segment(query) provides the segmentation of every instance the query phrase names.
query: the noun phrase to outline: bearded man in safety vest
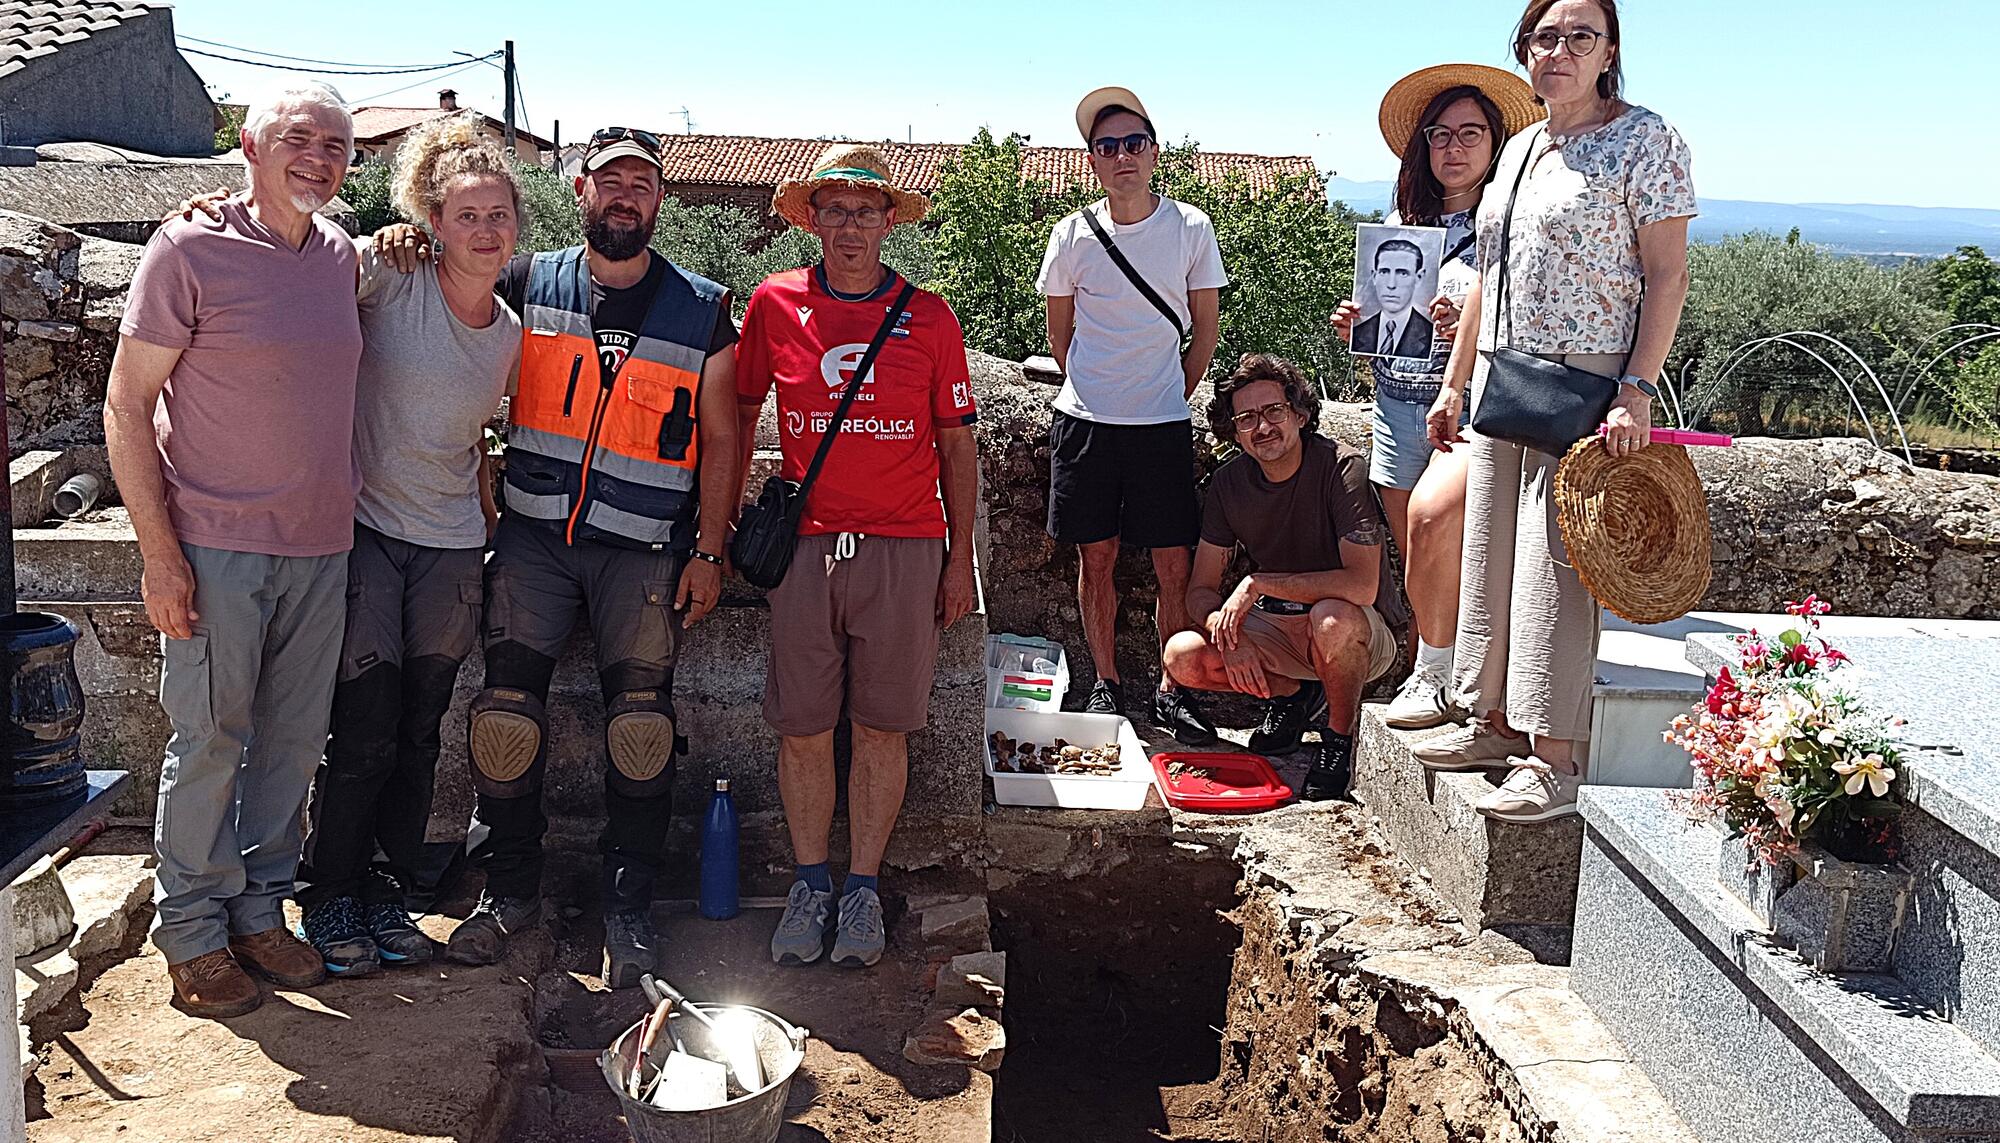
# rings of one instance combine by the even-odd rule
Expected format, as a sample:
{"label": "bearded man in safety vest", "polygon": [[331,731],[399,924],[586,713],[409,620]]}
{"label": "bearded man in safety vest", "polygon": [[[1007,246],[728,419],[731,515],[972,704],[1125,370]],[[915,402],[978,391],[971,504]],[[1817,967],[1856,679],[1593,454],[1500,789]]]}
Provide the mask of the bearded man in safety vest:
{"label": "bearded man in safety vest", "polygon": [[[488,831],[473,852],[487,879],[475,911],[451,934],[445,955],[464,964],[497,962],[511,934],[539,921],[545,818],[540,804],[550,728],[544,708],[556,659],[580,615],[589,618],[606,709],[606,824],[602,836],[606,983],[629,988],[656,965],[649,909],[669,826],[675,755],[684,751],[669,693],[681,630],[710,612],[718,598],[738,452],[731,306],[726,288],[683,269],[648,248],[664,196],[658,137],[634,128],[606,128],[591,136],[576,183],[587,245],[512,259],[495,290],[520,315],[524,332],[518,394],[512,401],[500,522],[486,574],[484,645],[486,684],[469,709],[468,734],[477,802],[474,831]],[[415,236],[401,231],[382,240],[393,255]]]}

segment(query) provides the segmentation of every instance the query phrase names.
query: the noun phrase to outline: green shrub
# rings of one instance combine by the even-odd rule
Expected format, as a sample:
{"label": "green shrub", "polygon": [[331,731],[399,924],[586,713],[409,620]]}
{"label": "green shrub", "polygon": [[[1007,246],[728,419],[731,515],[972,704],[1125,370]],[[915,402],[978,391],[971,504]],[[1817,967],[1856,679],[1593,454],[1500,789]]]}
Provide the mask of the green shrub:
{"label": "green shrub", "polygon": [[385,226],[402,220],[391,201],[391,188],[394,167],[389,162],[372,159],[351,166],[339,194],[356,212],[360,234],[371,234]]}

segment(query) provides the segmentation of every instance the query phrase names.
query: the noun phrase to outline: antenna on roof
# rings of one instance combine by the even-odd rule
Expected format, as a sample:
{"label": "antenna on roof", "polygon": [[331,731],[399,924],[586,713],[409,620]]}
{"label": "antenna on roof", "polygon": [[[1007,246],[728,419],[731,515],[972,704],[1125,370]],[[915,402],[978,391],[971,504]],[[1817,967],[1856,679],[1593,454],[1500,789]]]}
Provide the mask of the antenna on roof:
{"label": "antenna on roof", "polygon": [[691,117],[691,111],[684,106],[671,114],[677,115],[683,119],[684,127],[684,134],[691,134],[694,123]]}

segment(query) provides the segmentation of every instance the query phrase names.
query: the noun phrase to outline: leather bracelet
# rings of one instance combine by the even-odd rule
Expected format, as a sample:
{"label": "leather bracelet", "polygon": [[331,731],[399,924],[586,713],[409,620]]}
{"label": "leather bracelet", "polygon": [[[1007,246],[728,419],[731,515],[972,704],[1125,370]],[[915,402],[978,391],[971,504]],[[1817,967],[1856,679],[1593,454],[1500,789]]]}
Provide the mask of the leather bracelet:
{"label": "leather bracelet", "polygon": [[722,565],[724,561],[721,556],[708,553],[697,549],[692,551],[690,554],[692,558],[704,561],[718,566]]}

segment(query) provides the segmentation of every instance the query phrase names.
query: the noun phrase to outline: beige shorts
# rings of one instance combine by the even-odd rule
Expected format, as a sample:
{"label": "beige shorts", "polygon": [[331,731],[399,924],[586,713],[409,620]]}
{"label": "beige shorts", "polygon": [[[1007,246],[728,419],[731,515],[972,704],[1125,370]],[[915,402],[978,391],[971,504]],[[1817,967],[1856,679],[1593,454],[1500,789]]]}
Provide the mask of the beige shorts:
{"label": "beige shorts", "polygon": [[874,730],[911,733],[926,726],[939,642],[936,608],[945,547],[943,539],[857,537],[851,557],[835,560],[835,535],[800,536],[787,576],[768,596],[772,616],[771,645],[763,710],[765,721],[782,736],[806,737],[832,730],[843,715]]}
{"label": "beige shorts", "polygon": [[[1253,608],[1244,618],[1242,633],[1256,652],[1261,666],[1269,673],[1300,680],[1309,680],[1318,677],[1312,663],[1311,619],[1309,614],[1277,615]],[[1367,614],[1370,631],[1368,683],[1386,674],[1395,666],[1398,651],[1396,641],[1386,622],[1374,607],[1361,609]]]}

